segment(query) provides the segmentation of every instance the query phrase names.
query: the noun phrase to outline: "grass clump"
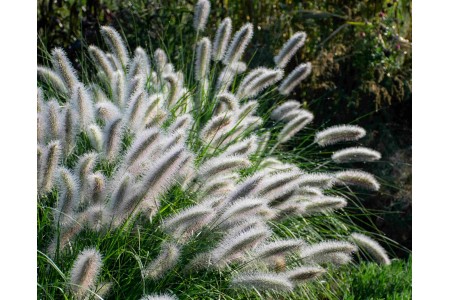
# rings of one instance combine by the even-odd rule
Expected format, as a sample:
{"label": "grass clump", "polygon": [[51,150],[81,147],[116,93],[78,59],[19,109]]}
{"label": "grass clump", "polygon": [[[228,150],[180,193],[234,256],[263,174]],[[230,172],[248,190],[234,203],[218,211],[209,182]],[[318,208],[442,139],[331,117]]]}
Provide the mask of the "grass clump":
{"label": "grass clump", "polygon": [[[350,228],[332,214],[347,205],[346,199],[332,195],[335,182],[348,187],[341,173],[321,173],[306,166],[283,162],[272,156],[279,147],[310,124],[314,116],[298,104],[289,118],[278,108],[279,122],[268,120],[272,110],[268,103],[283,102],[292,89],[306,79],[311,66],[307,63],[283,79],[282,63],[277,66],[246,71],[247,65],[241,60],[253,34],[253,25],[245,24],[235,33],[222,59],[211,62],[211,40],[201,36],[210,10],[209,1],[201,0],[196,7],[196,50],[190,70],[178,71],[170,61],[170,54],[159,48],[149,55],[142,47],[129,52],[122,37],[113,27],[104,26],[100,29],[109,50],[89,47],[96,74],[77,74],[61,48],[52,52],[52,73],[39,88],[38,137],[38,237],[39,297],[135,299],[146,297],[164,297],[218,299],[250,299],[264,295],[274,297],[291,293],[311,297],[320,291],[318,281],[311,280],[312,289],[302,283],[327,273],[319,266],[349,264],[358,247],[349,241]],[[269,244],[281,245],[300,238],[306,242],[276,251]],[[260,252],[270,248],[270,260]],[[370,177],[374,186],[378,184],[375,178]]]}

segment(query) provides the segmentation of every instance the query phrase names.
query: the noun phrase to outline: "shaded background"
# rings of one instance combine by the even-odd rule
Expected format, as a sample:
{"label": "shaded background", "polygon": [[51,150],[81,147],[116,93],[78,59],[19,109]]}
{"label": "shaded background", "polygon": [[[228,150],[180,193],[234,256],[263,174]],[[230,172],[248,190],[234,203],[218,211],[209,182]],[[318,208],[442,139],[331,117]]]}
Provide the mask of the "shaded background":
{"label": "shaded background", "polygon": [[[363,143],[381,152],[383,156],[381,161],[364,167],[380,179],[382,187],[379,193],[364,195],[362,204],[371,212],[370,217],[371,224],[354,220],[372,232],[373,223],[388,236],[411,250],[411,192],[411,157],[412,151],[411,126],[411,40],[411,2],[386,0],[364,1],[342,0],[307,1],[243,0],[239,1],[211,0],[211,8],[206,34],[213,37],[213,30],[223,17],[232,17],[234,30],[246,22],[255,24],[255,34],[245,60],[250,62],[250,67],[262,65],[272,66],[273,55],[290,36],[297,31],[305,31],[308,35],[307,43],[286,68],[287,73],[301,62],[311,61],[313,65],[313,75],[300,86],[292,96],[306,105],[315,115],[315,124],[331,125],[345,123],[359,124],[369,132]],[[194,34],[191,24],[194,1],[169,0],[153,1],[134,0],[126,1],[86,0],[82,1],[38,0],[38,64],[48,64],[48,51],[55,47],[63,47],[78,70],[84,58],[82,54],[90,44],[103,45],[98,28],[103,25],[112,25],[126,37],[130,50],[140,45],[148,49],[165,48],[170,54],[170,58],[176,67],[181,68],[186,62],[184,57],[192,57]],[[406,257],[409,253],[399,248],[394,250],[399,257]]]}

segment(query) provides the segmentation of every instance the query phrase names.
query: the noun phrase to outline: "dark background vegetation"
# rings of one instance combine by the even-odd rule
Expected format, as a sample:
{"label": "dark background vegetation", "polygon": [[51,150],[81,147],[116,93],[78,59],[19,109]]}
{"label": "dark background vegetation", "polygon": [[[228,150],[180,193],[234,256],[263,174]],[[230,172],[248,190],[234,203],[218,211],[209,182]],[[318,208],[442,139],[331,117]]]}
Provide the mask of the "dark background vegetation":
{"label": "dark background vegetation", "polygon": [[[365,222],[355,220],[372,232],[374,224],[390,238],[411,250],[411,192],[411,157],[412,151],[411,126],[411,40],[411,1],[373,0],[368,1],[340,0],[311,1],[243,0],[211,0],[211,13],[206,34],[213,36],[217,24],[226,16],[231,16],[235,30],[247,21],[255,24],[255,35],[247,55],[255,54],[246,58],[251,67],[261,65],[273,66],[272,56],[295,31],[305,31],[308,35],[307,43],[287,67],[288,71],[294,68],[299,62],[311,61],[313,65],[313,75],[300,86],[292,97],[304,103],[315,115],[315,124],[331,125],[345,123],[357,124],[367,129],[368,134],[363,143],[381,152],[383,156],[382,161],[364,168],[376,174],[383,184],[380,193],[364,195],[362,203],[371,212]],[[65,49],[77,68],[81,67],[82,53],[89,44],[102,45],[99,30],[100,25],[112,25],[127,38],[130,50],[139,45],[151,50],[160,47],[169,49],[170,58],[177,68],[186,64],[186,57],[192,57],[194,34],[191,26],[193,6],[196,1],[168,0],[151,1],[137,0],[126,1],[98,0],[38,0],[38,63],[43,64],[47,62],[47,51],[57,46]],[[394,248],[398,257],[406,257],[408,252],[400,248]]]}

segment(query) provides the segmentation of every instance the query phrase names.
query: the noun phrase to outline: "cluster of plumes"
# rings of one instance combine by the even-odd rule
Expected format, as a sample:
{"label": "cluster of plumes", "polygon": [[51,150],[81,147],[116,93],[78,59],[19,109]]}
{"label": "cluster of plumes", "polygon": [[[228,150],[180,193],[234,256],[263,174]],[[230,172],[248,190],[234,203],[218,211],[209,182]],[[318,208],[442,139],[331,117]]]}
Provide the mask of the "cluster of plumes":
{"label": "cluster of plumes", "polygon": [[[50,256],[67,248],[85,227],[102,234],[106,229],[127,228],[141,214],[151,219],[159,210],[160,198],[176,184],[191,195],[199,195],[196,204],[164,219],[159,226],[168,237],[161,247],[160,254],[147,263],[143,271],[143,277],[157,281],[178,265],[185,244],[206,228],[222,236],[208,251],[199,254],[183,269],[187,273],[207,268],[222,269],[245,263],[247,267],[232,279],[233,286],[263,290],[291,291],[296,283],[312,280],[326,271],[319,265],[330,263],[339,265],[350,262],[356,246],[347,242],[332,241],[309,245],[299,239],[282,240],[272,233],[269,224],[288,218],[330,213],[347,205],[345,198],[326,194],[336,184],[351,184],[377,191],[379,185],[370,174],[359,171],[346,171],[338,173],[310,173],[266,155],[270,134],[266,132],[258,136],[253,132],[263,124],[263,119],[257,116],[258,101],[251,99],[281,81],[277,91],[286,96],[310,73],[310,63],[300,65],[284,79],[283,69],[305,41],[307,35],[302,32],[296,33],[283,47],[275,58],[276,68],[259,67],[239,77],[248,67],[241,60],[253,34],[253,25],[245,24],[232,36],[231,20],[227,18],[219,25],[213,45],[207,37],[199,37],[196,53],[195,77],[197,92],[185,86],[183,73],[176,71],[163,50],[157,49],[151,57],[140,47],[131,55],[117,31],[110,27],[102,27],[101,31],[109,49],[109,53],[90,45],[89,54],[98,72],[98,81],[87,86],[82,83],[63,50],[55,49],[52,53],[52,68],[38,67],[38,74],[60,97],[45,99],[44,90],[38,89],[38,193],[42,196],[56,188],[58,196],[54,215],[55,237],[47,249]],[[101,270],[101,255],[95,250],[89,249],[81,252],[74,265],[70,282],[73,293],[81,298],[98,287],[96,280]],[[271,119],[286,123],[278,134],[276,145],[287,142],[313,120],[313,115],[294,100],[288,100],[271,112]],[[321,146],[360,139],[366,132],[357,126],[340,126],[317,133],[316,142]],[[350,148],[332,155],[335,162],[379,160],[379,153],[365,148]],[[204,31],[210,8],[209,0],[200,0],[196,7],[194,26],[198,34]],[[210,63],[224,66],[215,82],[211,82]],[[91,150],[87,153],[78,153],[79,142],[87,139]],[[239,172],[250,167],[256,170],[243,179]],[[143,299],[175,299],[167,295],[143,297]],[[286,263],[291,256],[298,258],[295,266]],[[77,158],[74,167],[69,169],[66,162]],[[105,166],[113,170],[104,174]]]}

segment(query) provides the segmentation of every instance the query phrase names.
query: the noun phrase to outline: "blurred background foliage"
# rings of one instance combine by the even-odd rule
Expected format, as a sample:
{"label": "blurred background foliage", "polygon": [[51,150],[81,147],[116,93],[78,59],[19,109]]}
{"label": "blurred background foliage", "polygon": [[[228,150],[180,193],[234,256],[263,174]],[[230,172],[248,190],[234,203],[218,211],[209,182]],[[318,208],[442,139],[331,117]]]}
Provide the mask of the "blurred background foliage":
{"label": "blurred background foliage", "polygon": [[[308,35],[307,43],[286,68],[288,72],[301,62],[311,61],[313,65],[313,75],[301,85],[292,96],[315,113],[315,124],[331,125],[345,123],[357,124],[366,128],[369,134],[364,143],[384,154],[382,161],[371,165],[369,170],[379,177],[384,185],[380,193],[363,197],[363,205],[373,213],[368,217],[372,223],[394,240],[411,250],[411,182],[412,178],[411,167],[412,140],[411,135],[412,25],[410,0],[324,0],[320,1],[274,0],[210,0],[212,9],[205,35],[213,36],[217,24],[226,16],[232,17],[234,29],[249,21],[255,25],[255,35],[246,55],[251,67],[260,65],[273,66],[273,56],[287,39],[297,31],[305,31]],[[183,68],[192,58],[195,34],[192,28],[192,13],[196,0],[159,0],[155,1],[135,0],[38,0],[38,64],[46,64],[49,50],[55,47],[64,47],[77,69],[84,67],[82,53],[89,44],[103,45],[98,28],[103,25],[112,25],[126,37],[130,50],[139,45],[151,50],[160,47],[168,51],[171,60],[177,68]],[[402,257],[408,254],[397,248],[397,255]]]}

